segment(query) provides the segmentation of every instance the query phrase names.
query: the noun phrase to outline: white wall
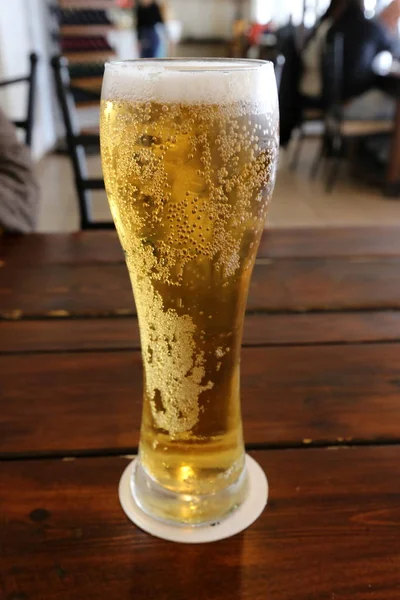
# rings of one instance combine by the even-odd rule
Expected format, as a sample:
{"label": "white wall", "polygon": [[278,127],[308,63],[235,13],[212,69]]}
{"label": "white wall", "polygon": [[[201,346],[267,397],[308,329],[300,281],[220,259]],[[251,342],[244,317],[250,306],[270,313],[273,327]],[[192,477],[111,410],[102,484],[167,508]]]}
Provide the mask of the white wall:
{"label": "white wall", "polygon": [[[183,25],[183,37],[198,39],[216,38],[229,39],[232,33],[232,24],[235,17],[238,4],[238,0],[168,0],[168,5],[173,17],[180,20]],[[243,0],[242,4],[244,17],[257,22],[264,23],[272,19],[276,26],[286,25],[291,17],[295,24],[300,24],[303,18],[304,0]],[[314,15],[316,8],[320,15],[326,8],[330,0],[306,0],[309,16]]]}
{"label": "white wall", "polygon": [[168,5],[173,18],[181,21],[183,26],[183,38],[189,38],[187,37],[198,39],[217,38],[230,39],[232,32],[232,25],[235,13],[235,4],[234,0],[169,0]]}
{"label": "white wall", "polygon": [[[10,2],[3,0],[0,12],[0,79],[7,79],[26,75],[28,68],[28,55],[30,50],[28,25],[28,21],[26,17],[26,11],[25,0],[14,0]],[[25,105],[25,97],[24,92],[25,86],[22,84],[15,87],[5,88],[2,92],[0,100],[2,108],[12,117],[16,118],[20,118],[24,115]]]}
{"label": "white wall", "polygon": [[[46,0],[0,0],[1,4],[0,15],[0,79],[12,78],[26,75],[29,67],[28,56],[31,51],[37,52],[39,56],[36,97],[35,126],[33,144],[33,154],[35,158],[39,158],[53,146],[56,140],[56,128],[54,99],[49,60],[49,38]],[[11,118],[20,118],[25,116],[26,110],[26,84],[21,84],[5,89],[0,96],[0,105]]]}

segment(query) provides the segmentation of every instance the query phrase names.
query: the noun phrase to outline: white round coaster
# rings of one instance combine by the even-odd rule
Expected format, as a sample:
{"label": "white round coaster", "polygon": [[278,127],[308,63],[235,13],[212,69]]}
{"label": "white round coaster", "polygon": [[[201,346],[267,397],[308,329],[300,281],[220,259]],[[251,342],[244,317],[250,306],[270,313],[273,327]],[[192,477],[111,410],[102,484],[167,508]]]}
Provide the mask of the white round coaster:
{"label": "white round coaster", "polygon": [[119,497],[122,508],[130,520],[140,528],[151,535],[165,540],[182,543],[204,543],[216,541],[231,537],[244,530],[252,524],[262,513],[267,503],[268,495],[268,483],[265,473],[257,462],[250,456],[246,454],[246,464],[249,490],[247,498],[239,508],[224,519],[212,525],[196,526],[183,526],[164,523],[147,515],[136,503],[131,493],[131,478],[134,460],[127,466],[120,480],[119,487]]}

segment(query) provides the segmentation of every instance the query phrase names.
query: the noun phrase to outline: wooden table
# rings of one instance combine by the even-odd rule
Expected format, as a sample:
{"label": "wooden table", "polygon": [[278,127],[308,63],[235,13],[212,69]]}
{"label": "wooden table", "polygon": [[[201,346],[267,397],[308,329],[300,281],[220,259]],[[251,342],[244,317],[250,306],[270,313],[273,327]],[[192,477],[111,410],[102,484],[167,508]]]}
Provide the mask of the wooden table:
{"label": "wooden table", "polygon": [[152,538],[131,525],[118,505],[117,486],[121,473],[138,444],[141,397],[141,367],[138,332],[129,283],[121,252],[113,233],[99,233],[0,239],[0,392],[0,599],[5,600],[142,600],[400,600],[400,229],[271,230],[264,237],[251,286],[242,357],[242,389],[244,426],[248,449],[268,473],[271,491],[268,509],[249,529],[234,538],[209,545],[182,546]]}

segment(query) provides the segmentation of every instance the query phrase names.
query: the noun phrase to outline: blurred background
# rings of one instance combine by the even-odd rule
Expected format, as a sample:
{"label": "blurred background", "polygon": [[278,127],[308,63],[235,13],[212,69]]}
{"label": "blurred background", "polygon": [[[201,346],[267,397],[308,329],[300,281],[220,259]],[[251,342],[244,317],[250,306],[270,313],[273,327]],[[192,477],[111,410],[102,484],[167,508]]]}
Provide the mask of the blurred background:
{"label": "blurred background", "polygon": [[33,164],[33,184],[28,177],[26,187],[35,187],[34,178],[38,181],[37,200],[31,202],[37,214],[19,227],[17,218],[10,227],[0,211],[0,223],[3,227],[23,231],[37,230],[43,232],[72,231],[88,225],[81,213],[88,207],[92,224],[109,222],[110,216],[102,182],[98,143],[99,95],[105,60],[156,56],[261,58],[274,61],[280,96],[282,146],[276,189],[271,208],[268,226],[316,226],[393,224],[400,220],[400,62],[400,0],[166,0],[161,2],[117,0],[13,0],[2,4],[0,15],[0,106],[7,119],[17,125],[19,142],[28,144]]}

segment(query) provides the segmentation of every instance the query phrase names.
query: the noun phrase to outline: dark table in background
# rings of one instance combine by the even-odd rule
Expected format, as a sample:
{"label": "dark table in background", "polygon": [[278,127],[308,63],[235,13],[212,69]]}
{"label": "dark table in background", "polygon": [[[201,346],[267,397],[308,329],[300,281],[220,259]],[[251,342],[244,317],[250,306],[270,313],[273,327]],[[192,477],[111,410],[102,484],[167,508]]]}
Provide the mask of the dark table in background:
{"label": "dark table in background", "polygon": [[242,404],[247,448],[267,472],[270,484],[269,506],[257,522],[236,537],[210,545],[183,546],[154,539],[130,524],[119,506],[117,487],[121,473],[138,443],[142,384],[138,333],[128,277],[114,233],[95,233],[0,239],[0,598],[6,600],[142,600],[400,600],[400,229],[269,230],[264,236],[251,286],[242,355]]}

